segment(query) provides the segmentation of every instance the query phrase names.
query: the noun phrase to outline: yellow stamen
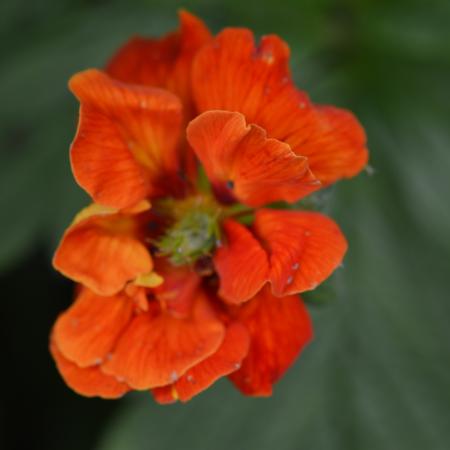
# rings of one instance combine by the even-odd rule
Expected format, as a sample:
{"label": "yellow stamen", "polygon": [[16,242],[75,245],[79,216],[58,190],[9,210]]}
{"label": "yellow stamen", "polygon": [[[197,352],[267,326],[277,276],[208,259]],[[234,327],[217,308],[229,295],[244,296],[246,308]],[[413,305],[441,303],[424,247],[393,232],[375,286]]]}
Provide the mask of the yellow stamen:
{"label": "yellow stamen", "polygon": [[93,216],[101,216],[114,214],[118,212],[118,210],[114,208],[93,203],[80,211],[75,217],[73,221],[73,225],[80,223],[80,222]]}
{"label": "yellow stamen", "polygon": [[160,275],[153,271],[151,272],[146,274],[142,274],[137,277],[134,281],[134,285],[143,287],[152,288],[156,287],[162,284],[164,280]]}
{"label": "yellow stamen", "polygon": [[172,384],[171,389],[171,394],[174,400],[179,400],[179,396],[177,391],[174,384],[173,386]]}

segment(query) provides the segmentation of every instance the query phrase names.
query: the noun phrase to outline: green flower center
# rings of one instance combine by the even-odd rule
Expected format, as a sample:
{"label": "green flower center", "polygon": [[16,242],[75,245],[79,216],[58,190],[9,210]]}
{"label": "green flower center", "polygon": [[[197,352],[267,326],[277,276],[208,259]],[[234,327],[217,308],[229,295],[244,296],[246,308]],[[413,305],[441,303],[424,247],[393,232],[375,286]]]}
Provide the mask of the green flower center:
{"label": "green flower center", "polygon": [[211,255],[220,238],[219,220],[221,215],[221,209],[213,200],[208,197],[193,197],[182,201],[172,203],[168,206],[174,219],[173,224],[167,229],[162,237],[155,243],[160,254],[168,257],[173,265],[182,265],[192,263],[202,257]]}

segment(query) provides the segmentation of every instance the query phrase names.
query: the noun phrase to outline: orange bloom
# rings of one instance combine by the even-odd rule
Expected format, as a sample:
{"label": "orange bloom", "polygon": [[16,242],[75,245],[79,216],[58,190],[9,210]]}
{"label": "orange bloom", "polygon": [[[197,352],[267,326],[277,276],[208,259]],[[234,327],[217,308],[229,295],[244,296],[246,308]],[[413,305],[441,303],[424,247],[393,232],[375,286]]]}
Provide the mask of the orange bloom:
{"label": "orange bloom", "polygon": [[74,177],[94,202],[78,214],[65,233],[52,261],[56,269],[79,284],[74,304],[58,318],[51,333],[50,350],[66,383],[80,395],[118,398],[130,390],[148,390],[159,403],[186,402],[225,375],[246,395],[266,396],[312,338],[312,326],[305,305],[296,294],[313,289],[330,276],[343,259],[348,244],[336,223],[320,213],[282,208],[280,202],[293,203],[320,188],[359,172],[367,162],[364,131],[350,112],[331,107],[316,106],[292,84],[288,67],[289,47],[276,36],[266,36],[257,48],[249,29],[226,29],[214,38],[199,19],[186,12],[180,12],[180,30],[158,40],[138,37],[131,40],[110,60],[105,71],[91,69],[75,75],[68,85],[80,102],[80,123],[70,151]]}

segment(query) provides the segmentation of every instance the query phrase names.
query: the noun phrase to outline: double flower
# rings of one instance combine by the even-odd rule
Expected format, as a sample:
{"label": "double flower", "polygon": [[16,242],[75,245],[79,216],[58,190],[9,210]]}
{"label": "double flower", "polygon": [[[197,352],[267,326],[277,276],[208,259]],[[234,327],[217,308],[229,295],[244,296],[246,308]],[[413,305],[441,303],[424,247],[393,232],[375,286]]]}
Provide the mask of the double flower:
{"label": "double flower", "polygon": [[150,390],[157,402],[187,401],[225,375],[246,395],[270,395],[273,387],[312,337],[311,321],[299,293],[315,288],[340,265],[348,245],[337,225],[325,215],[285,207],[339,180],[356,175],[367,163],[364,131],[350,112],[330,106],[317,106],[293,84],[288,67],[289,48],[277,35],[264,36],[257,45],[249,29],[227,28],[214,37],[199,19],[186,12],[180,12],[180,30],[158,40],[134,38],[118,51],[103,71],[91,69],[77,74],[70,80],[70,88],[80,102],[79,126],[70,151],[73,176],[94,202],[78,214],[63,236],[54,258],[54,268],[78,283],[74,304],[57,319],[51,335],[50,349],[62,376],[70,387],[82,395],[116,398],[131,390]]}

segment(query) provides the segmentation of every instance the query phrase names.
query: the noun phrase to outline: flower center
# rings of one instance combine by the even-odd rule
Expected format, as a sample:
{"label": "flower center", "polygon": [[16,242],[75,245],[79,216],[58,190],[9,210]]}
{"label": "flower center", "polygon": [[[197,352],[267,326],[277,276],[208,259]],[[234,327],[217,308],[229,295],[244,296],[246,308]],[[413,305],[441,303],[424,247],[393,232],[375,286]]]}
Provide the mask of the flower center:
{"label": "flower center", "polygon": [[167,256],[173,265],[181,265],[193,263],[200,258],[211,254],[217,242],[220,238],[219,219],[221,215],[221,211],[220,207],[211,197],[198,196],[179,201],[169,201],[166,206],[174,220],[171,226],[166,230],[164,234],[156,243],[158,250],[161,255]]}

